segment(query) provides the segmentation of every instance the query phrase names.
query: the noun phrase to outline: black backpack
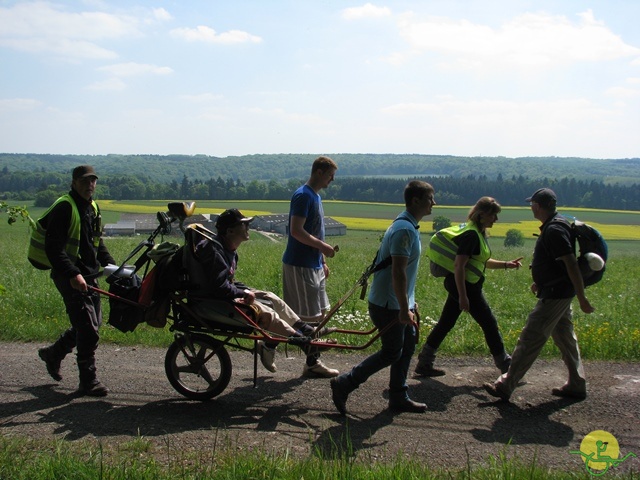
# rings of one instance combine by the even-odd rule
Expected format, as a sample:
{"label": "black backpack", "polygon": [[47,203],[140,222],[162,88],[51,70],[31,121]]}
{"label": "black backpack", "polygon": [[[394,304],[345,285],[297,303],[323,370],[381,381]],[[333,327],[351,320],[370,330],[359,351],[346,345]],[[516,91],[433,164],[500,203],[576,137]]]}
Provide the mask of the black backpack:
{"label": "black backpack", "polygon": [[[553,221],[562,225],[569,229],[573,240],[577,243],[579,253],[576,253],[579,268],[583,278],[584,287],[587,287],[599,282],[603,278],[608,258],[608,246],[605,240],[597,229],[585,223],[578,220],[574,217],[562,216],[557,216]],[[590,267],[586,254],[589,253],[594,253],[600,256],[605,263],[602,269],[598,270],[594,270]]]}
{"label": "black backpack", "polygon": [[171,292],[197,289],[206,282],[206,275],[199,263],[194,257],[195,247],[198,241],[204,237],[208,239],[215,244],[222,248],[220,244],[215,238],[215,234],[199,224],[191,224],[185,231],[185,243],[169,255],[164,256],[161,261],[155,265],[159,269],[157,287],[160,295],[167,295]]}
{"label": "black backpack", "polygon": [[155,267],[159,269],[158,283],[157,287],[161,295],[168,295],[173,292],[185,289],[186,270],[183,259],[185,246],[181,246],[176,252],[164,259]]}
{"label": "black backpack", "polygon": [[[600,281],[603,277],[606,267],[606,263],[608,259],[608,245],[598,230],[591,226],[574,218],[571,226],[573,234],[577,241],[579,249],[578,264],[583,277],[585,288]],[[584,255],[588,253],[594,253],[600,256],[604,260],[605,264],[601,270],[594,271],[590,267],[587,259]]]}

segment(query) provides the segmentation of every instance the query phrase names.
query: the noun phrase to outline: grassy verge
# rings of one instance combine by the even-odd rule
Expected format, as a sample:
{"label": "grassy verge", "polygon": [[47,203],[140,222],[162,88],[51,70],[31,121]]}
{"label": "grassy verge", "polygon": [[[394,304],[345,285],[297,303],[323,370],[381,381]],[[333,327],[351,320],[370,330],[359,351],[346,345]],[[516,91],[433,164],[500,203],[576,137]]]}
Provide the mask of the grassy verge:
{"label": "grassy verge", "polygon": [[[341,452],[329,458],[323,458],[312,451],[305,459],[295,459],[286,452],[269,452],[265,450],[255,450],[238,455],[237,447],[225,445],[210,451],[184,452],[171,450],[167,444],[167,455],[160,461],[153,453],[153,447],[146,439],[139,438],[113,446],[87,442],[47,441],[10,438],[0,438],[0,477],[14,480],[83,479],[133,480],[218,479],[232,480],[259,479],[305,480],[324,479],[380,480],[385,479],[433,479],[522,480],[572,480],[593,478],[586,472],[568,472],[549,469],[538,464],[536,458],[526,461],[509,454],[508,446],[500,456],[492,456],[482,464],[447,469],[431,467],[423,460],[400,455],[391,462],[377,462],[370,458],[356,458],[349,452]],[[635,473],[608,474],[608,478],[631,479],[638,478]]]}

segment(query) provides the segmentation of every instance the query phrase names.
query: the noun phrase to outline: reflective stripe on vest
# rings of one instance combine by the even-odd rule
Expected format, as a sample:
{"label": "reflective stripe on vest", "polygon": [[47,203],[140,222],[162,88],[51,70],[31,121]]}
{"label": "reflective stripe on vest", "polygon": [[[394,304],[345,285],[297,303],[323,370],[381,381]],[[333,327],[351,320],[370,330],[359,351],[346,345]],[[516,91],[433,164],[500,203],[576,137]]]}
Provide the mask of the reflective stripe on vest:
{"label": "reflective stripe on vest", "polygon": [[482,233],[477,229],[476,225],[470,222],[443,229],[434,234],[431,239],[427,248],[427,255],[431,261],[453,273],[455,269],[455,258],[457,253],[458,247],[453,240],[466,231],[472,230],[476,232],[480,240],[480,255],[475,255],[470,257],[465,268],[465,280],[470,283],[476,283],[484,276],[485,264],[491,256],[491,251]]}
{"label": "reflective stripe on vest", "polygon": [[[57,205],[62,202],[66,202],[70,203],[72,211],[69,228],[67,233],[68,237],[65,247],[65,251],[74,265],[78,258],[79,251],[81,218],[76,203],[70,195],[66,194],[56,200],[46,212],[36,221],[36,226],[31,232],[31,236],[28,251],[28,258],[31,263],[38,268],[43,269],[51,269],[51,264],[46,254],[45,247],[46,230],[42,225],[42,221],[53,209]],[[96,215],[98,214],[98,208],[96,203],[92,201],[92,206]]]}

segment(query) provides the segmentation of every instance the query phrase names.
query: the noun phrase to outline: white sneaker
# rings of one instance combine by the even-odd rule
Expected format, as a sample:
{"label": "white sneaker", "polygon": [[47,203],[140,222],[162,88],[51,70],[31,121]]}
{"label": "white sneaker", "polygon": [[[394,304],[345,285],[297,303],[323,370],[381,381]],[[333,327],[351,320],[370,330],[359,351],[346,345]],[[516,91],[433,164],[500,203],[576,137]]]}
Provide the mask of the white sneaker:
{"label": "white sneaker", "polygon": [[339,375],[339,371],[335,369],[330,368],[325,365],[319,360],[315,365],[311,366],[305,365],[303,369],[303,376],[306,377],[318,378],[319,377],[326,378],[330,378],[335,377]]}
{"label": "white sneaker", "polygon": [[267,347],[263,341],[258,341],[257,347],[261,362],[266,369],[274,374],[278,370],[274,362],[275,359],[276,349]]}

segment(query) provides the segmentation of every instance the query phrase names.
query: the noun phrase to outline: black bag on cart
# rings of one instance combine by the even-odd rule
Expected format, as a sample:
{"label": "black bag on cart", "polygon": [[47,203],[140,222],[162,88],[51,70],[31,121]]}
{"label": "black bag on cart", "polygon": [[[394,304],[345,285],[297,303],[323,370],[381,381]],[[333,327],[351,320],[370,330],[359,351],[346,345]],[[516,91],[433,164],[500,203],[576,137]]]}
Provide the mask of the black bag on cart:
{"label": "black bag on cart", "polygon": [[[108,323],[124,333],[134,331],[137,325],[145,321],[145,310],[142,305],[140,307],[132,305],[117,298],[109,297],[110,312],[109,314]],[[109,292],[122,298],[134,302],[138,302],[141,286],[141,279],[136,273],[128,277],[118,277],[110,282]]]}

